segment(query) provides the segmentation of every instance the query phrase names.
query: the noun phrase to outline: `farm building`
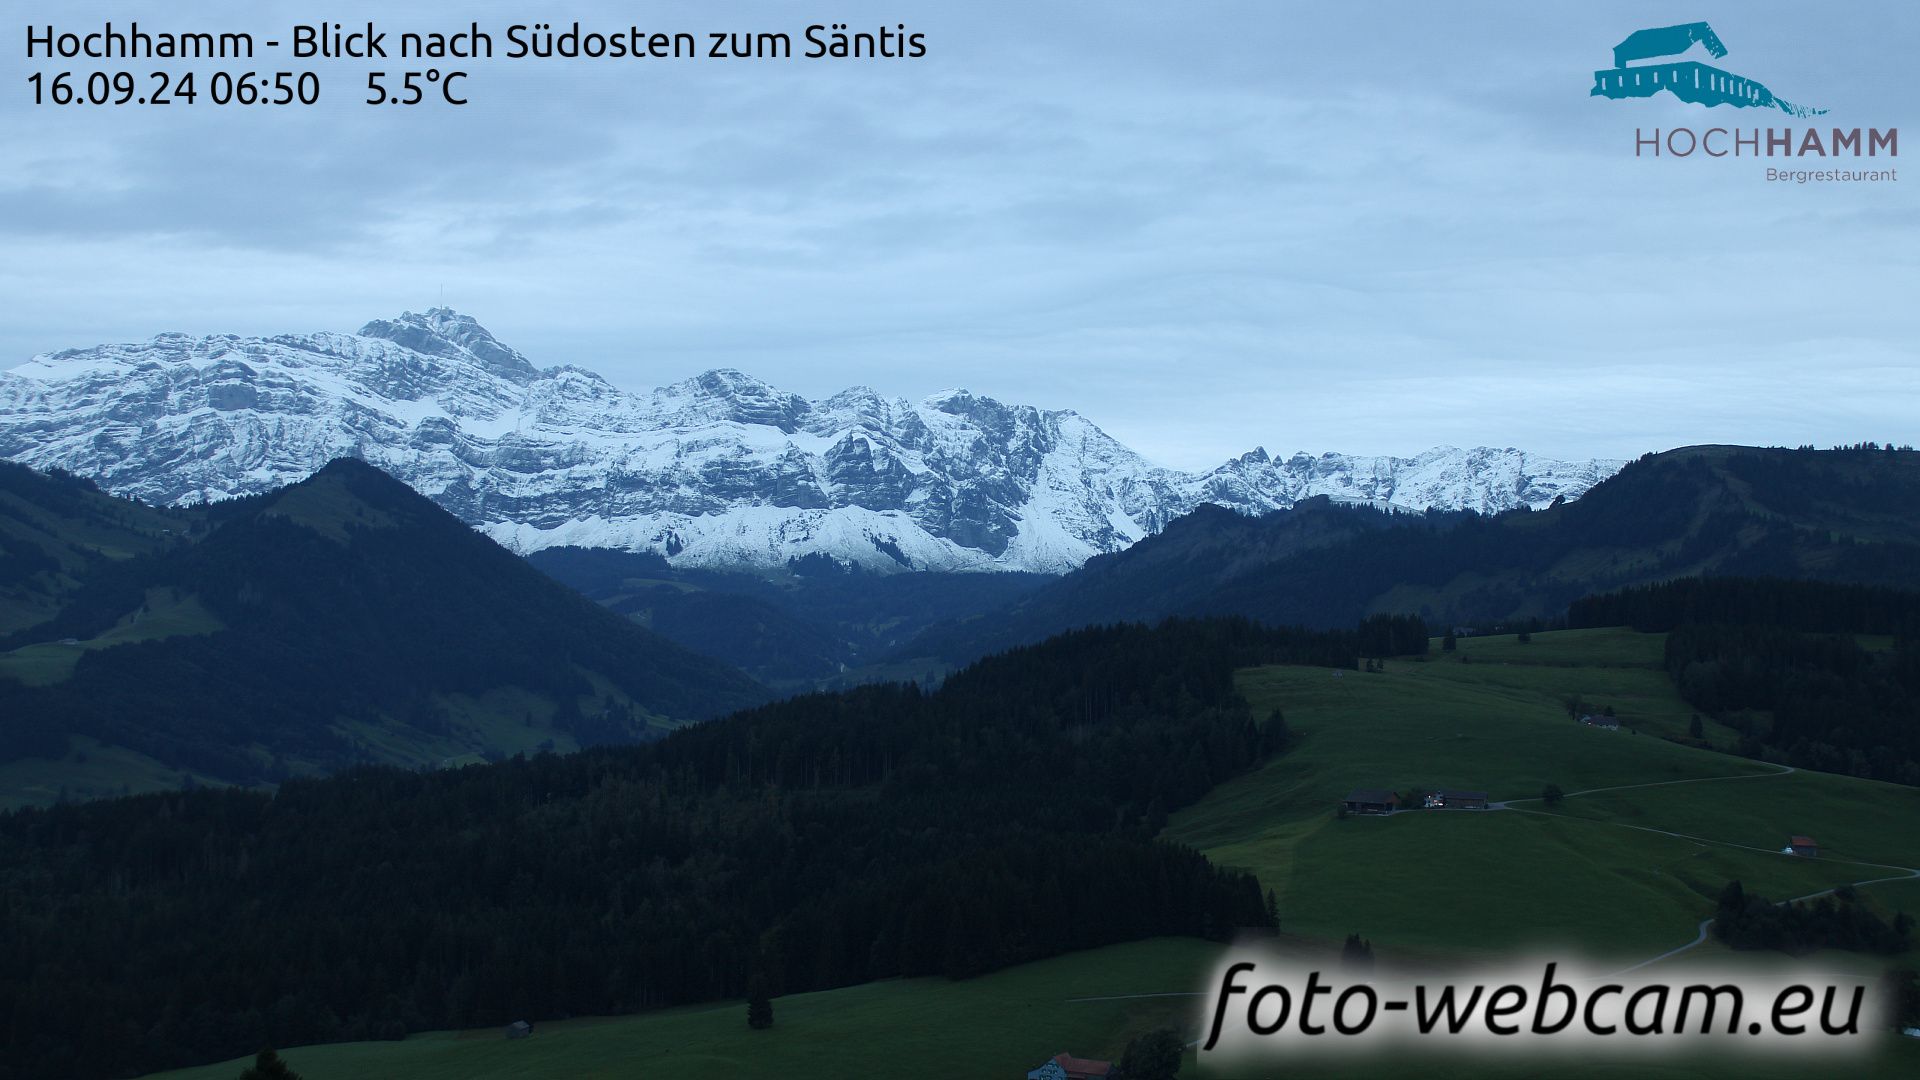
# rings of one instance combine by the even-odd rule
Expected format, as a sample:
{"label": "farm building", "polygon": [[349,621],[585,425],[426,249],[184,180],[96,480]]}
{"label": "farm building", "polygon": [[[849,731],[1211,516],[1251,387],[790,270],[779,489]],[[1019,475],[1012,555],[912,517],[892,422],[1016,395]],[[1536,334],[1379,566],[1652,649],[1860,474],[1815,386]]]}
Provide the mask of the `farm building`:
{"label": "farm building", "polygon": [[1391,791],[1382,789],[1355,789],[1347,795],[1343,801],[1343,806],[1349,813],[1366,814],[1387,814],[1398,807],[1399,797]]}
{"label": "farm building", "polygon": [[505,1036],[509,1039],[519,1039],[529,1037],[533,1029],[532,1025],[524,1020],[516,1020],[505,1027]]}
{"label": "farm building", "polygon": [[1616,717],[1603,714],[1587,714],[1580,717],[1580,723],[1590,726],[1607,730],[1619,730],[1620,724]]}
{"label": "farm building", "polygon": [[1425,807],[1430,808],[1463,809],[1486,809],[1489,795],[1485,792],[1442,789],[1429,792],[1425,798]]}
{"label": "farm building", "polygon": [[1112,1075],[1114,1067],[1110,1062],[1075,1057],[1062,1051],[1045,1063],[1027,1074],[1028,1080],[1104,1080]]}
{"label": "farm building", "polygon": [[1808,857],[1818,857],[1819,853],[1818,845],[1813,838],[1801,834],[1790,837],[1787,850],[1794,855]]}

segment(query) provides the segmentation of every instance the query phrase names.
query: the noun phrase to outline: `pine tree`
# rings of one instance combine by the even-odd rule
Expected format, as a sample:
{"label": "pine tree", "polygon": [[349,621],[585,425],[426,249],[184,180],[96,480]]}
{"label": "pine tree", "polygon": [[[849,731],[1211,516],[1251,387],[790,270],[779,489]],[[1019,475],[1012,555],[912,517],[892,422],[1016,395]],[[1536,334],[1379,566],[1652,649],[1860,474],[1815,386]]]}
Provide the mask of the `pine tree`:
{"label": "pine tree", "polygon": [[1184,1042],[1178,1033],[1171,1029],[1162,1028],[1140,1035],[1129,1042],[1118,1064],[1117,1073],[1126,1080],[1172,1080],[1179,1072],[1184,1051]]}
{"label": "pine tree", "polygon": [[1278,752],[1286,748],[1291,743],[1291,733],[1282,710],[1276,708],[1271,711],[1266,723],[1261,729],[1260,733],[1263,744],[1263,753],[1269,754]]}
{"label": "pine tree", "polygon": [[299,1074],[293,1071],[278,1055],[274,1049],[268,1048],[261,1051],[254,1063],[240,1074],[239,1080],[301,1080]]}
{"label": "pine tree", "polygon": [[1889,970],[1882,978],[1882,999],[1887,1005],[1886,1017],[1896,1029],[1920,1024],[1920,974],[1910,967],[1903,966]]}
{"label": "pine tree", "polygon": [[766,992],[763,980],[756,977],[750,984],[747,1017],[748,1026],[755,1030],[764,1030],[770,1028],[774,1022],[772,1004]]}
{"label": "pine tree", "polygon": [[1367,970],[1372,968],[1374,961],[1374,954],[1371,944],[1357,933],[1348,935],[1343,944],[1342,953],[1343,966],[1354,969]]}

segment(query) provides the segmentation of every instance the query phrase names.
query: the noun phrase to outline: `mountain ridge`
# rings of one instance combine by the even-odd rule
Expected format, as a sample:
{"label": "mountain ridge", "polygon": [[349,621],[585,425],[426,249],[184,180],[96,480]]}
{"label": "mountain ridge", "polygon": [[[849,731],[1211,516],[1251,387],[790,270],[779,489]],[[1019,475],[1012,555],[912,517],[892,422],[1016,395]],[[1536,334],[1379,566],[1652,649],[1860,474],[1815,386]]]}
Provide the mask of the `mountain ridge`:
{"label": "mountain ridge", "polygon": [[1920,454],[1868,447],[1815,450],[1705,444],[1644,456],[1573,502],[1488,516],[1463,513],[1387,513],[1315,499],[1263,517],[1242,518],[1223,511],[1198,511],[1123,552],[1101,556],[994,612],[932,628],[898,653],[959,663],[1082,626],[1165,617],[1245,616],[1274,625],[1339,626],[1376,614],[1415,614],[1433,627],[1523,625],[1557,619],[1581,596],[1687,577],[1767,577],[1916,589],[1920,581]]}
{"label": "mountain ridge", "polygon": [[817,553],[871,570],[1012,570],[1060,573],[1129,546],[1202,504],[1262,514],[1315,495],[1382,506],[1495,511],[1577,497],[1625,463],[1606,458],[1567,463],[1508,448],[1437,448],[1411,458],[1325,454],[1275,458],[1259,447],[1210,470],[1189,473],[1154,465],[1073,410],[1007,404],[958,388],[913,401],[855,386],[815,401],[725,367],[642,392],[625,391],[579,366],[538,367],[466,315],[440,308],[369,322],[358,332],[260,337],[160,335],[147,342],[44,353],[0,375],[0,457],[89,476],[111,492],[169,506],[261,493],[299,480],[336,456],[365,458],[519,554],[565,545],[660,553],[678,566],[773,567]]}

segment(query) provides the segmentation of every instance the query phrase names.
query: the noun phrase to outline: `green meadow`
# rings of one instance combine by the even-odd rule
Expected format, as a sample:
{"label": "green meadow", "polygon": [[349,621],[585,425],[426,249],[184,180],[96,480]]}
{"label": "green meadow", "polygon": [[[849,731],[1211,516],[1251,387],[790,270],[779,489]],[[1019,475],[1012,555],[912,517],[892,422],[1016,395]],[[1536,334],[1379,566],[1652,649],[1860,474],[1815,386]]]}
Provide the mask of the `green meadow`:
{"label": "green meadow", "polygon": [[[1659,735],[1684,734],[1692,713],[1659,667],[1663,639],[1618,628],[1535,634],[1525,645],[1512,636],[1461,639],[1456,652],[1388,663],[1380,674],[1279,667],[1243,671],[1240,685],[1260,715],[1280,709],[1297,741],[1292,751],[1225,785],[1174,818],[1167,833],[1223,864],[1250,869],[1275,892],[1287,931],[1324,939],[1359,933],[1377,943],[1423,956],[1483,955],[1531,946],[1569,948],[1630,961],[1689,942],[1729,880],[1782,899],[1889,874],[1860,861],[1920,867],[1920,790],[1799,771],[1678,744]],[[1383,817],[1340,817],[1335,807],[1346,791],[1362,787],[1401,791],[1440,787],[1487,791],[1493,800],[1525,800],[1510,810],[1413,812]],[[1573,722],[1569,702],[1591,712],[1612,706],[1623,727],[1611,732]],[[1778,853],[1793,833],[1814,834],[1828,857],[1812,861]],[[1538,798],[1549,783],[1574,796],[1551,808]],[[1725,746],[1732,736],[1707,724],[1707,738]]]}
{"label": "green meadow", "polygon": [[[1118,1055],[1131,1036],[1167,1024],[1197,1030],[1198,997],[1128,995],[1196,992],[1220,947],[1194,940],[1155,940],[1084,952],[963,981],[936,979],[892,980],[776,999],[774,1027],[757,1033],[746,1028],[744,1004],[734,1002],[635,1015],[540,1024],[531,1039],[506,1040],[499,1029],[425,1034],[398,1041],[324,1045],[284,1050],[283,1057],[307,1080],[362,1080],[397,1076],[415,1080],[505,1080],[509,1078],[699,1080],[728,1077],[833,1080],[849,1075],[851,1064],[927,1077],[1019,1077],[1058,1051]],[[238,1061],[162,1074],[169,1080],[234,1080],[247,1062]]]}
{"label": "green meadow", "polygon": [[[1650,827],[1772,850],[1782,848],[1790,835],[1808,835],[1820,844],[1822,863],[1838,860],[1920,867],[1920,789],[1828,774],[1801,771],[1748,785],[1716,785],[1708,790],[1690,790],[1684,787],[1650,788],[1597,793],[1562,803],[1558,812],[1585,819]],[[1860,877],[1872,876],[1872,867],[1853,867]]]}

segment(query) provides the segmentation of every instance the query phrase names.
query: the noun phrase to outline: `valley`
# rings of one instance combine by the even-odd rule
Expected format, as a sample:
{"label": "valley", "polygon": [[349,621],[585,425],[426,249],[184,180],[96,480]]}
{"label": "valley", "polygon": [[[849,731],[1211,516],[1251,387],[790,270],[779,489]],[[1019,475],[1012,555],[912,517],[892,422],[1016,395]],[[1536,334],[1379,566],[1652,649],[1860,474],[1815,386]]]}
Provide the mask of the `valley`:
{"label": "valley", "polygon": [[990,616],[1054,579],[1048,575],[1020,573],[876,573],[819,554],[773,570],[678,568],[663,556],[602,549],[551,548],[529,554],[528,562],[557,581],[682,646],[736,666],[771,687],[789,691],[897,680],[918,681],[943,675],[950,665],[902,660],[898,653],[930,628],[945,620]]}
{"label": "valley", "polygon": [[[1314,498],[1259,519],[1207,506],[1068,575],[880,573],[815,552],[777,568],[684,566],[663,554],[565,547],[516,556],[378,468],[347,458],[272,493],[183,508],[149,508],[72,477],[0,465],[0,581],[14,630],[0,641],[0,797],[26,810],[0,816],[0,915],[26,977],[0,986],[32,1075],[134,1075],[279,1045],[308,1079],[370,1074],[575,1076],[644,1060],[656,1075],[826,1074],[852,1031],[895,1054],[935,1054],[951,1072],[1014,1073],[1059,1050],[1111,1058],[1157,1026],[1191,1034],[1195,996],[1224,942],[1248,931],[1315,965],[1362,937],[1384,962],[1436,973],[1542,949],[1623,969],[1693,960],[1739,968],[1760,958],[1713,933],[1733,881],[1756,903],[1835,895],[1897,952],[1818,950],[1827,970],[1868,974],[1916,960],[1908,916],[1920,901],[1920,786],[1886,782],[1914,776],[1913,522],[1856,494],[1917,484],[1911,453],[1695,448],[1638,461],[1576,501],[1498,515],[1390,513]],[[208,981],[187,1013],[168,950],[115,951],[126,934],[194,952]],[[81,1040],[69,1025],[85,1000],[158,1020]],[[740,1038],[740,995],[771,983],[777,1024]],[[1874,1067],[1894,1076],[1917,1060],[1907,1039],[1880,1046]],[[1674,1064],[1679,1076],[1770,1075],[1709,1061]],[[1409,809],[1447,790],[1486,809]],[[508,1019],[534,1021],[534,1038],[502,1040]]]}

